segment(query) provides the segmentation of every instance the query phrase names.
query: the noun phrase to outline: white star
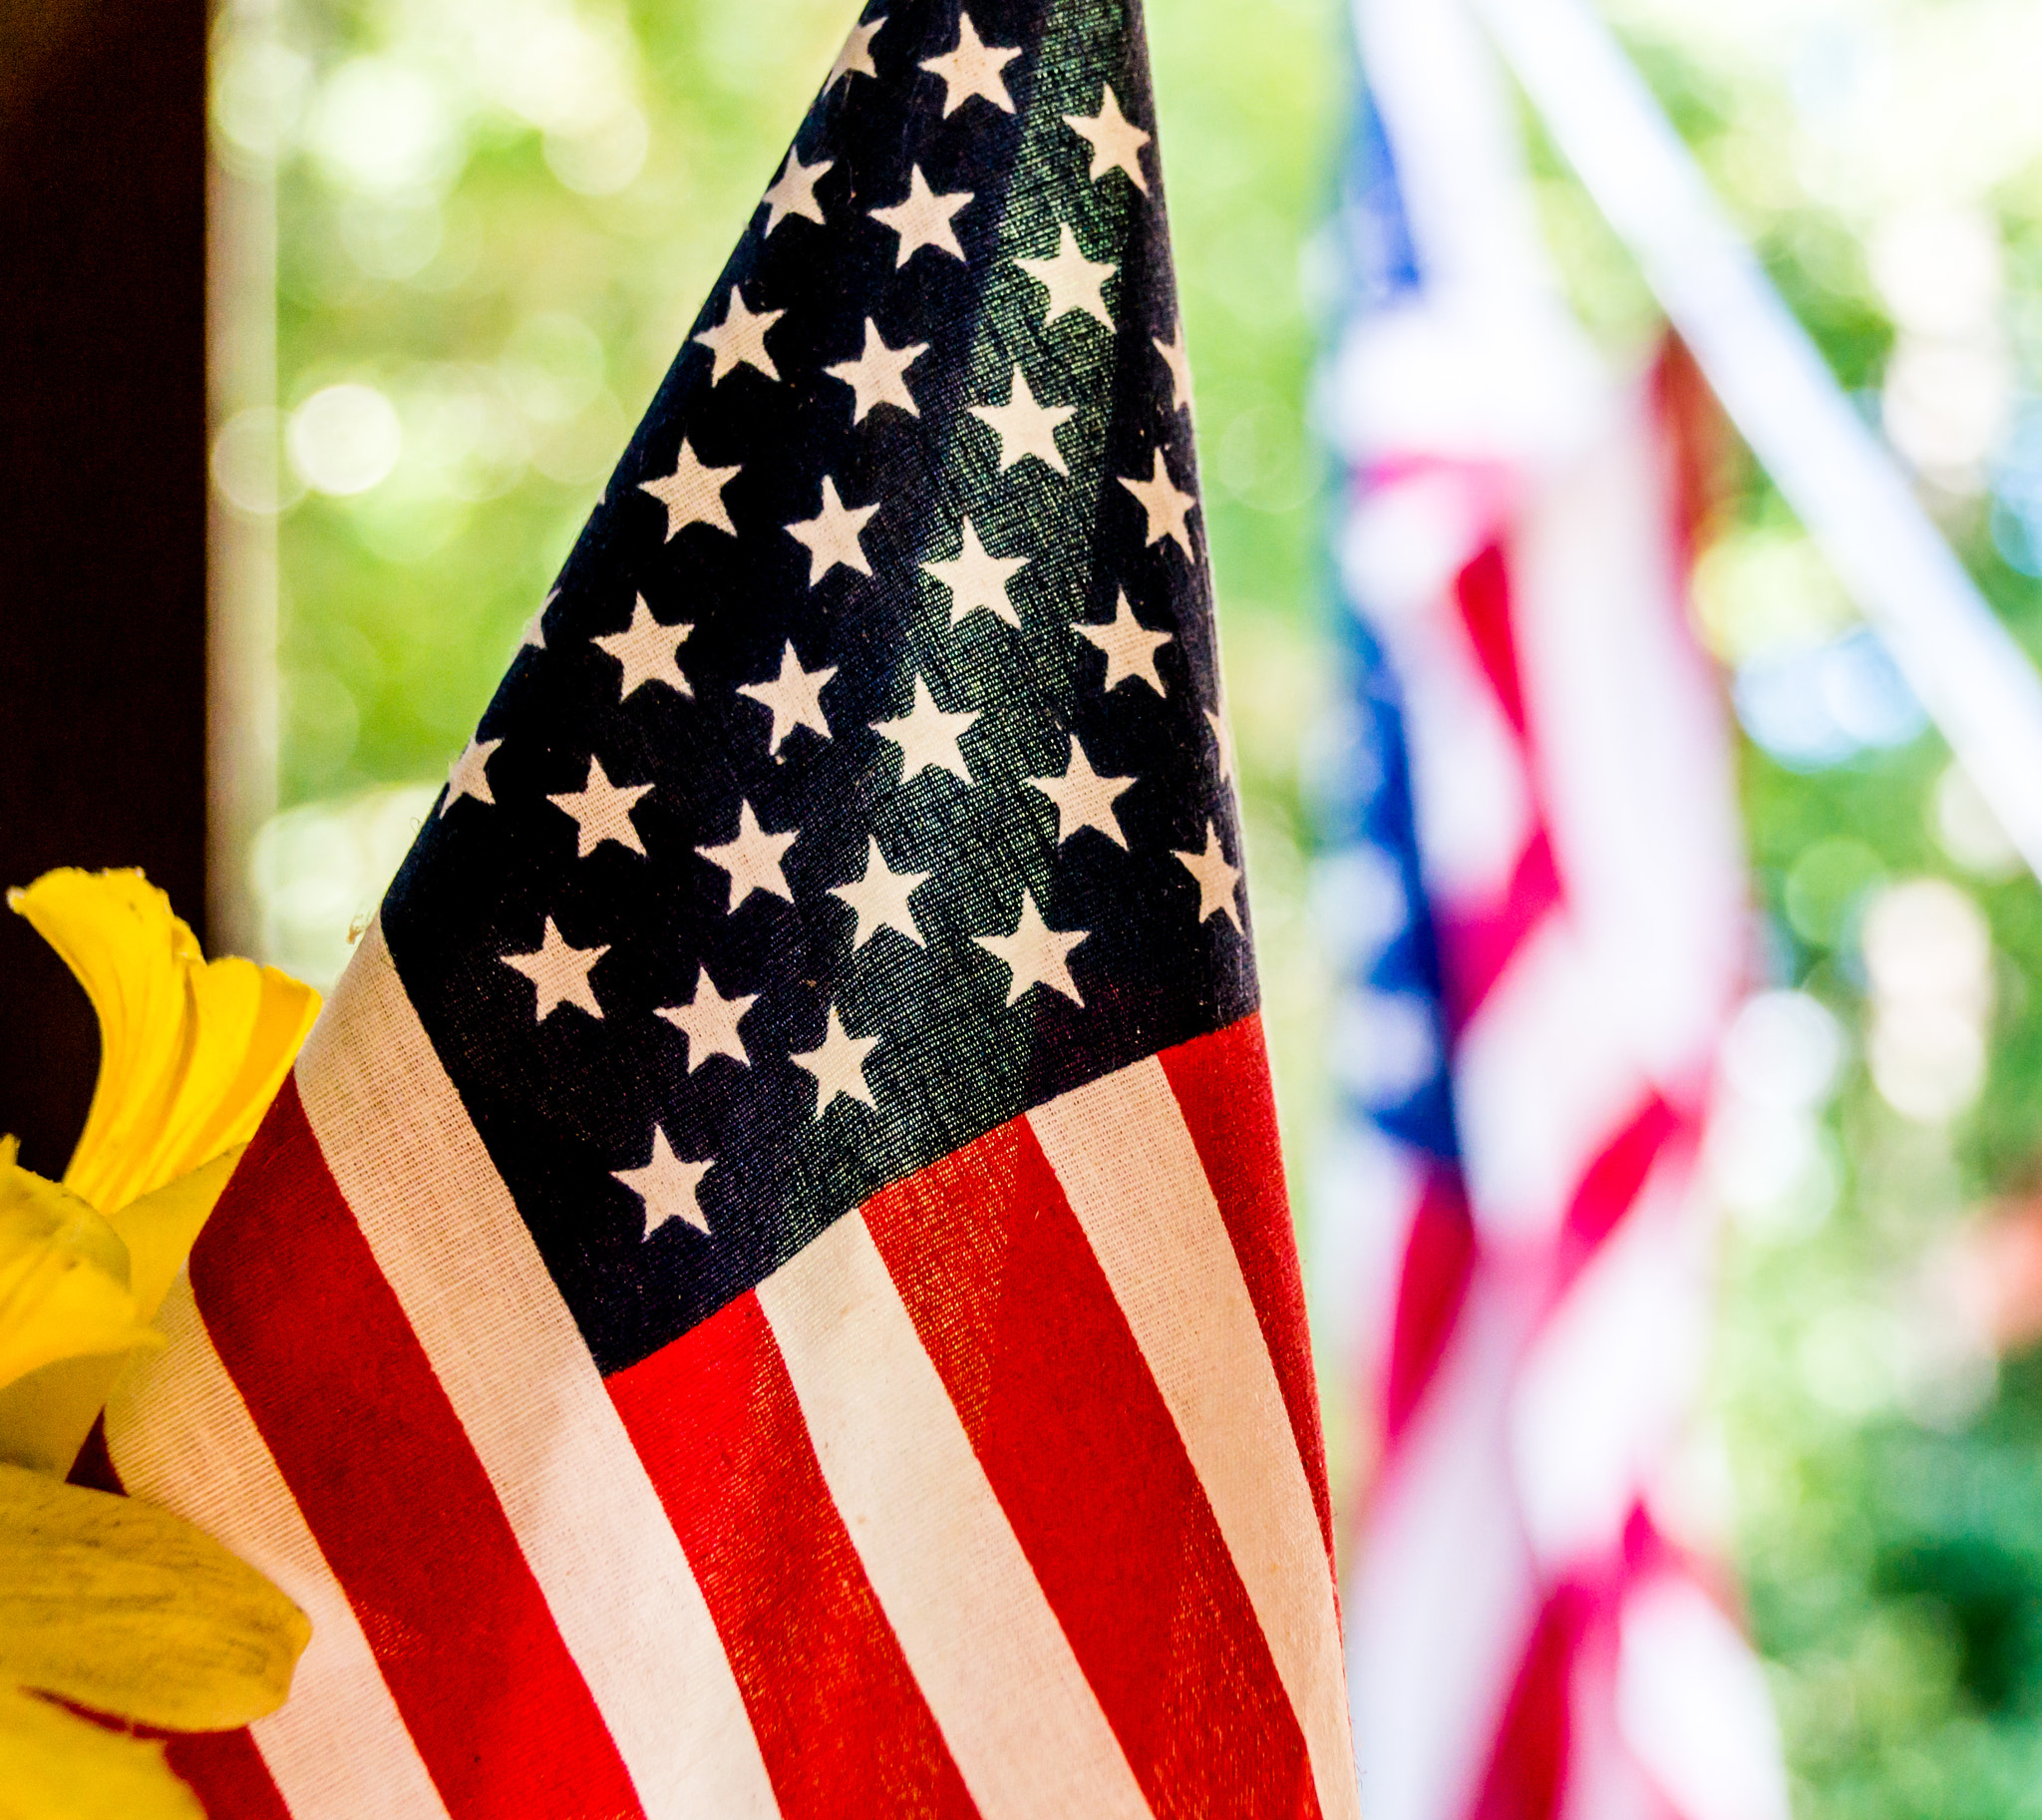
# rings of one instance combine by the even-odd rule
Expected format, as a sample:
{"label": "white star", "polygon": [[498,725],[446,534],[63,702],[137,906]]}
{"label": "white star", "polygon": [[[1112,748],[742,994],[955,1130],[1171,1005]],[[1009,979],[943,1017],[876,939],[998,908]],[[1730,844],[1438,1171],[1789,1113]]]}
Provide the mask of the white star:
{"label": "white star", "polygon": [[553,588],[541,604],[528,619],[521,630],[518,645],[519,649],[529,646],[542,650],[546,648],[543,624],[544,614],[558,594],[558,588]]}
{"label": "white star", "polygon": [[969,407],[969,414],[988,424],[1000,438],[1002,474],[1027,457],[1036,457],[1061,476],[1069,473],[1054,437],[1055,430],[1075,415],[1075,407],[1040,405],[1034,397],[1019,364],[1013,367],[1009,399],[1005,404]]}
{"label": "white star", "polygon": [[1173,409],[1189,412],[1192,403],[1191,372],[1182,319],[1180,319],[1171,342],[1167,343],[1160,338],[1153,338],[1153,345],[1165,362],[1173,377],[1174,389]]}
{"label": "white star", "polygon": [[825,222],[825,214],[815,192],[817,182],[834,167],[834,161],[823,161],[814,166],[804,166],[796,149],[791,147],[780,175],[764,194],[762,201],[769,211],[764,237],[769,238],[782,220],[794,214],[821,224]]}
{"label": "white star", "polygon": [[908,899],[932,875],[925,873],[894,873],[889,869],[875,838],[869,835],[866,870],[860,879],[829,890],[856,911],[856,926],[852,943],[853,953],[882,928],[891,927],[921,947],[927,944],[912,915]]}
{"label": "white star", "polygon": [[870,53],[871,40],[887,21],[884,15],[868,22],[854,24],[831,69],[822,90],[825,97],[840,79],[845,80],[849,91],[849,77],[859,74],[876,78],[877,72]]}
{"label": "white star", "polygon": [[878,1037],[856,1038],[849,1036],[834,1005],[829,1010],[825,1041],[815,1050],[790,1054],[790,1061],[816,1077],[818,1097],[816,1118],[819,1122],[839,1097],[849,1097],[871,1107],[876,1105],[862,1075],[865,1056],[878,1044]]}
{"label": "white star", "polygon": [[1223,710],[1205,709],[1204,713],[1214,737],[1219,777],[1222,783],[1237,782],[1236,757],[1231,727]]}
{"label": "white star", "polygon": [[693,696],[692,686],[678,663],[677,647],[688,639],[693,627],[688,621],[665,625],[657,620],[642,594],[638,594],[629,626],[623,631],[594,636],[591,641],[621,664],[619,701],[626,700],[640,687],[648,683],[662,683],[688,698]]}
{"label": "white star", "polygon": [[1015,931],[1007,935],[976,935],[972,939],[1009,967],[1010,979],[1006,1002],[1011,1007],[1032,986],[1047,985],[1081,1006],[1085,1003],[1072,977],[1067,958],[1070,951],[1089,937],[1089,930],[1053,930],[1044,923],[1031,893],[1024,889]]}
{"label": "white star", "polygon": [[560,934],[551,916],[545,917],[540,948],[529,952],[502,954],[499,960],[529,978],[536,988],[535,1021],[541,1022],[562,1003],[572,1004],[599,1020],[604,1015],[588,978],[593,967],[609,949],[609,943],[583,950],[569,945]]}
{"label": "white star", "polygon": [[959,11],[958,42],[948,53],[922,61],[921,69],[937,74],[946,84],[943,118],[947,118],[973,96],[984,98],[1009,115],[1015,111],[1001,74],[1006,64],[1021,54],[1018,48],[983,45],[968,14]]}
{"label": "white star", "polygon": [[699,1205],[698,1192],[701,1181],[715,1165],[714,1159],[683,1161],[676,1156],[661,1126],[655,1125],[649,1162],[641,1168],[613,1171],[614,1179],[640,1196],[643,1203],[644,1227],[642,1238],[647,1239],[668,1221],[677,1218],[706,1235],[710,1229]]}
{"label": "white star", "polygon": [[798,726],[806,726],[826,740],[833,736],[819,697],[823,689],[837,673],[835,665],[810,672],[803,669],[791,639],[786,643],[778,676],[739,686],[738,692],[768,707],[773,718],[768,752],[777,755],[784,740]]}
{"label": "white star", "polygon": [[870,210],[871,216],[896,232],[899,238],[895,269],[904,265],[919,247],[927,245],[949,253],[961,261],[967,258],[951,226],[952,217],[973,200],[973,192],[950,192],[939,195],[931,191],[918,164],[911,170],[909,194],[899,203]]}
{"label": "white star", "polygon": [[787,312],[780,310],[753,313],[744,302],[739,287],[732,285],[723,322],[694,336],[693,340],[713,350],[712,385],[716,384],[741,363],[752,366],[769,379],[781,378],[765,345],[766,332]]}
{"label": "white star", "polygon": [[1092,145],[1089,179],[1096,182],[1113,170],[1122,171],[1145,195],[1149,188],[1138,154],[1151,142],[1151,135],[1127,121],[1110,85],[1105,87],[1099,113],[1095,117],[1064,116],[1064,123]]}
{"label": "white star", "polygon": [[727,844],[698,847],[696,853],[730,875],[729,913],[734,913],[753,893],[771,893],[792,904],[794,898],[785,878],[782,864],[785,853],[801,837],[798,828],[772,834],[763,830],[749,801],[742,802],[737,835]]}
{"label": "white star", "polygon": [[1156,666],[1155,652],[1173,640],[1173,634],[1154,632],[1139,623],[1123,589],[1118,593],[1115,619],[1103,625],[1079,623],[1072,628],[1107,654],[1104,688],[1110,691],[1126,680],[1141,679],[1161,695],[1167,692]]}
{"label": "white star", "polygon": [[946,713],[937,707],[925,680],[918,674],[914,682],[915,704],[906,716],[871,724],[871,730],[900,747],[903,755],[901,786],[926,769],[943,769],[969,784],[971,777],[959,750],[959,738],[980,717],[976,711]]}
{"label": "white star", "polygon": [[549,795],[548,800],[576,821],[578,834],[577,857],[586,858],[601,842],[612,841],[643,857],[646,852],[629,814],[633,806],[655,787],[650,783],[633,786],[613,786],[595,755],[591,755],[585,784],[582,791]]}
{"label": "white star", "polygon": [[1236,904],[1236,887],[1241,871],[1226,861],[1214,825],[1208,819],[1205,848],[1201,854],[1173,850],[1174,854],[1198,883],[1200,902],[1197,920],[1201,923],[1211,915],[1224,912],[1238,932],[1245,933]]}
{"label": "white star", "polygon": [[1198,505],[1194,497],[1178,489],[1170,477],[1163,452],[1159,448],[1154,453],[1154,471],[1147,482],[1119,476],[1119,483],[1141,503],[1147,516],[1147,543],[1152,546],[1167,536],[1178,542],[1188,559],[1195,559],[1188,528],[1188,514]]}
{"label": "white star", "polygon": [[1017,629],[1022,623],[1007,594],[1007,581],[1030,562],[1028,557],[996,558],[985,550],[968,517],[962,521],[960,553],[953,559],[923,562],[921,566],[951,591],[952,626],[976,610],[987,610]]}
{"label": "white star", "polygon": [[1072,735],[1066,771],[1059,777],[1024,780],[1051,799],[1058,812],[1058,846],[1086,827],[1095,828],[1125,850],[1129,846],[1118,821],[1114,803],[1139,781],[1133,777],[1103,777],[1095,772],[1077,737]]}
{"label": "white star", "polygon": [[673,473],[640,483],[640,489],[662,502],[667,514],[666,541],[671,541],[687,525],[702,524],[734,536],[735,530],[723,498],[726,487],[741,471],[741,465],[714,467],[703,464],[691,449],[685,437],[680,444]]}
{"label": "white star", "polygon": [[724,999],[702,965],[698,964],[697,977],[691,999],[682,1005],[657,1007],[655,1013],[683,1032],[687,1039],[688,1069],[690,1075],[714,1055],[725,1055],[748,1067],[750,1057],[739,1031],[739,1024],[759,995],[754,994]]}
{"label": "white star", "polygon": [[1059,223],[1059,250],[1051,258],[1015,258],[1015,263],[1046,287],[1049,296],[1043,323],[1045,329],[1066,313],[1077,311],[1088,313],[1110,330],[1115,326],[1102,298],[1103,282],[1118,270],[1115,264],[1090,261],[1084,257],[1069,223]]}
{"label": "white star", "polygon": [[878,405],[893,405],[918,418],[919,410],[905,383],[904,372],[927,348],[927,343],[888,348],[870,317],[865,318],[864,345],[857,358],[829,366],[825,371],[851,386],[854,393],[853,423],[859,422]]}
{"label": "white star", "polygon": [[873,573],[861,547],[860,532],[878,509],[877,502],[861,508],[847,508],[841,501],[833,478],[825,476],[821,489],[822,507],[817,518],[788,525],[785,530],[809,549],[811,561],[810,587],[814,586],[836,566],[843,565],[867,576]]}
{"label": "white star", "polygon": [[494,806],[495,799],[487,777],[487,765],[493,754],[503,743],[501,739],[484,741],[472,736],[463,752],[450,766],[447,791],[439,813],[444,817],[458,799],[466,795],[486,805]]}

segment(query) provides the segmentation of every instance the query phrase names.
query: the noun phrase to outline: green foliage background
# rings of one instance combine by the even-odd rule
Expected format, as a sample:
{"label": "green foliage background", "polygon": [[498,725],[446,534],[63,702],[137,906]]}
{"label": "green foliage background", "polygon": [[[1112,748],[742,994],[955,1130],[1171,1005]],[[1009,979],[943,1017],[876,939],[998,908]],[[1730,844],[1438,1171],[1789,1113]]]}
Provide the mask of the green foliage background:
{"label": "green foliage background", "polygon": [[[704,292],[767,182],[853,10],[848,0],[290,0],[275,24],[226,28],[216,61],[215,130],[224,160],[279,173],[279,407],[286,416],[332,383],[370,384],[395,404],[403,450],[384,480],[346,498],[286,485],[280,517],[285,805],[330,804],[376,786],[435,780],[463,742]],[[1947,755],[1927,734],[1820,769],[1790,770],[1747,742],[1740,756],[1764,968],[1832,1008],[1853,1056],[1821,1120],[1826,1176],[1797,1219],[1731,1228],[1712,1408],[1690,1464],[1739,1569],[1776,1689],[1803,1816],[2042,1814],[2042,1365],[1981,1355],[1928,1293],[1990,1205],[2030,1186],[2042,1127],[2042,893],[1998,861],[1959,865],[1936,838]],[[1292,1166],[1318,1127],[1321,969],[1303,909],[1310,842],[1299,759],[1323,689],[1322,467],[1306,428],[1308,381],[1322,330],[1317,244],[1347,100],[1344,30],[1336,0],[1156,0],[1150,9],[1162,144],[1196,389],[1203,479],[1248,818],[1252,884]],[[1844,384],[1873,401],[1896,340],[1865,246],[1934,155],[1855,153],[1835,110],[1930,29],[1980,62],[2031,43],[1996,0],[1740,7],[1633,0],[1618,13],[1626,39]],[[1882,1100],[1861,1059],[1868,980],[1858,941],[1866,909],[1886,883],[1927,876],[1953,881],[1988,917],[1994,945],[1990,1069],[1977,1103],[1943,1125],[1903,1119]],[[1741,462],[1728,471],[1711,638],[1731,663],[1849,625],[1852,615],[1761,475]],[[1960,203],[1993,223],[2008,274],[1996,319],[2017,426],[2042,344],[2042,170],[2016,128],[1983,157],[1958,109],[1945,121]],[[1633,268],[1532,130],[1543,217],[1582,314],[1619,361],[1643,357],[1656,323]],[[1990,473],[1924,483],[1925,496],[2015,633],[2042,652],[2042,585],[2000,553]],[[1995,67],[1974,108],[2019,108],[2020,84]],[[1941,118],[1892,106],[1892,135]]]}

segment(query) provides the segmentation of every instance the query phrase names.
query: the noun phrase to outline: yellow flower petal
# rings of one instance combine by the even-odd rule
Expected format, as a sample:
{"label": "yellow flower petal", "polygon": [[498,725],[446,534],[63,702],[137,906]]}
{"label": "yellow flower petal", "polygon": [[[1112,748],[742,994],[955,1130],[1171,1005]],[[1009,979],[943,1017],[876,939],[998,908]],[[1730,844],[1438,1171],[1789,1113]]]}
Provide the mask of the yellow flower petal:
{"label": "yellow flower petal", "polygon": [[281,1705],[311,1629],[304,1615],[272,1585],[201,1532],[160,1508],[0,1465],[0,1684],[20,1684],[100,1712],[169,1729],[209,1730],[239,1727]]}
{"label": "yellow flower petal", "polygon": [[0,1386],[54,1361],[82,1354],[122,1353],[139,1344],[162,1342],[145,1323],[131,1288],[129,1252],[115,1230],[83,1201],[15,1164],[15,1141],[0,1138]]}
{"label": "yellow flower petal", "polygon": [[35,1696],[0,1687],[0,1820],[206,1820],[199,1803],[186,1785],[168,1767],[162,1744],[106,1729]]}
{"label": "yellow flower petal", "polygon": [[65,1186],[109,1215],[249,1138],[279,1087],[319,1006],[317,992],[277,970],[234,958],[205,962],[188,927],[138,871],[89,873],[63,868],[7,898],[63,956],[93,1001],[101,1031],[101,1070],[87,1124],[65,1176]]}
{"label": "yellow flower petal", "polygon": [[[125,1354],[63,1357],[0,1388],[0,1459],[62,1477],[68,1474],[129,1356]],[[138,1322],[153,1319],[245,1147],[241,1146],[124,1208],[108,1223],[127,1247],[130,1288]]]}

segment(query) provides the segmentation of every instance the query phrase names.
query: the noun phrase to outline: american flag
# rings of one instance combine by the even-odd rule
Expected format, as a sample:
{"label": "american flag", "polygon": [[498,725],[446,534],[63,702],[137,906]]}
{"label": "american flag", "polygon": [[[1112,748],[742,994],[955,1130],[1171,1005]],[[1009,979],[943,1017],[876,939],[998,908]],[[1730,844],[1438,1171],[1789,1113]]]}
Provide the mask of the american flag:
{"label": "american flag", "polygon": [[291,1591],[316,1624],[290,1702],[249,1731],[184,1748],[178,1761],[220,1815],[1355,1814],[1324,1469],[1261,1031],[1147,56],[1132,0],[878,0],[856,25],[216,1214],[168,1316],[172,1341],[108,1414],[107,1451],[124,1484],[200,1522]]}
{"label": "american flag", "polygon": [[1667,1491],[1708,1323],[1710,1223],[1694,1177],[1716,1043],[1742,977],[1742,880],[1726,738],[1714,680],[1685,629],[1691,420],[1677,358],[1635,384],[1605,375],[1538,274],[1525,180],[1511,161],[1509,113],[1455,7],[1358,6],[1374,95],[1363,99],[1346,205],[1358,300],[1327,398],[1350,467],[1339,540],[1352,687],[1326,766],[1331,847],[1320,880],[1321,914],[1343,974],[1329,1062],[1345,1115],[1318,1182],[1320,1289],[1348,1427],[1375,1446],[1352,1540],[1346,1618],[1356,1736],[1372,1820],[1786,1820],[1786,1790],[1765,1683]]}

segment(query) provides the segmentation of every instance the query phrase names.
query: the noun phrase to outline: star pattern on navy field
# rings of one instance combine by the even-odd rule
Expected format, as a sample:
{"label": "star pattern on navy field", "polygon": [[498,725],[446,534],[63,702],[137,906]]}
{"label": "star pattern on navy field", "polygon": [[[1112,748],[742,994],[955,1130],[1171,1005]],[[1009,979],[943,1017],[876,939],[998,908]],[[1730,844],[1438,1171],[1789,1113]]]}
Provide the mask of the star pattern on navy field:
{"label": "star pattern on navy field", "polygon": [[464,751],[450,766],[448,787],[439,812],[444,817],[459,798],[469,797],[485,805],[494,806],[495,800],[487,776],[487,764],[503,742],[471,737]]}
{"label": "star pattern on navy field", "polygon": [[1087,141],[1093,150],[1088,177],[1095,184],[1112,172],[1122,172],[1145,196],[1150,188],[1138,155],[1151,141],[1152,136],[1127,120],[1110,85],[1104,87],[1099,112],[1092,117],[1064,116],[1064,124]]}
{"label": "star pattern on navy field", "polygon": [[1244,936],[1235,758],[1218,687],[1191,438],[1191,372],[1167,249],[1147,73],[1075,41],[1042,63],[1041,39],[1007,0],[937,0],[860,20],[767,186],[586,535],[524,631],[510,679],[451,767],[431,828],[450,856],[458,843],[509,841],[514,824],[544,857],[497,862],[497,847],[458,847],[471,922],[436,934],[497,1022],[457,1052],[464,1095],[508,1107],[489,1128],[508,1144],[552,1115],[524,1096],[548,1068],[569,1068],[574,1109],[543,1170],[504,1165],[519,1203],[552,1208],[532,1229],[557,1268],[661,1272],[627,1302],[629,1333],[590,1337],[612,1364],[757,1280],[788,1235],[854,1206],[890,1170],[1256,1003]]}
{"label": "star pattern on navy field", "polygon": [[1083,311],[1111,331],[1116,326],[1103,298],[1103,285],[1117,272],[1117,264],[1086,259],[1070,224],[1060,221],[1058,248],[1053,256],[1039,258],[1017,257],[1014,263],[1043,285],[1048,294],[1042,326],[1046,329],[1067,313]]}
{"label": "star pattern on navy field", "polygon": [[1015,108],[1000,72],[1021,53],[1018,48],[983,44],[968,13],[959,10],[957,41],[949,52],[924,60],[919,67],[940,77],[946,87],[942,115],[947,119],[969,100],[981,97],[1009,115]]}
{"label": "star pattern on navy field", "polygon": [[710,349],[713,355],[712,383],[720,383],[740,366],[750,366],[770,380],[779,381],[780,375],[766,344],[766,334],[785,313],[784,309],[755,312],[748,308],[738,286],[731,286],[724,319],[714,327],[696,333],[693,341]]}
{"label": "star pattern on navy field", "polygon": [[1068,476],[1069,470],[1055,439],[1056,431],[1078,414],[1074,406],[1050,406],[1037,401],[1018,362],[1013,366],[1008,400],[1004,404],[970,406],[970,414],[993,429],[1000,443],[1000,471],[1004,473],[1024,459],[1035,458],[1059,476]]}
{"label": "star pattern on navy field", "polygon": [[928,343],[907,344],[897,348],[887,346],[870,316],[864,320],[864,343],[857,357],[828,366],[823,370],[853,388],[853,423],[862,423],[868,414],[881,405],[892,405],[917,418],[921,413],[904,379],[907,368],[927,350]]}

